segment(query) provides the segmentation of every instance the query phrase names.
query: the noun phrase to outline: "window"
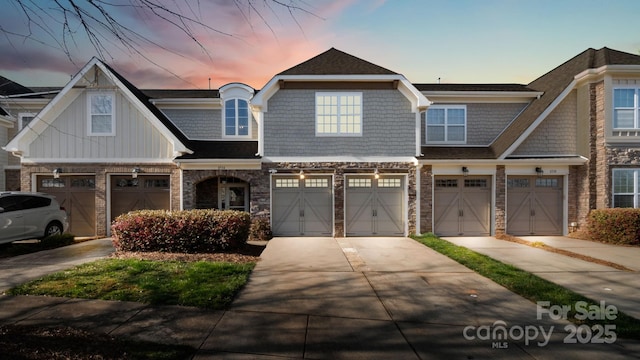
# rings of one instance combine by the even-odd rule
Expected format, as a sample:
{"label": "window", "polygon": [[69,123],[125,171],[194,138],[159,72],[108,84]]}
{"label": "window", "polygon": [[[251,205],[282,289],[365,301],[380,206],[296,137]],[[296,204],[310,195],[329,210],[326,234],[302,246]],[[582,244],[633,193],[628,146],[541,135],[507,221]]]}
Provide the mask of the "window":
{"label": "window", "polygon": [[249,114],[248,101],[241,99],[230,99],[225,101],[224,106],[224,122],[225,120],[224,129],[224,136],[249,136]]}
{"label": "window", "polygon": [[429,108],[426,114],[426,143],[466,143],[466,106],[462,105],[454,106],[438,106],[437,105]]}
{"label": "window", "polygon": [[615,129],[636,129],[640,128],[639,109],[640,108],[639,95],[640,89],[632,88],[615,88],[613,99],[614,104],[613,127]]}
{"label": "window", "polygon": [[639,197],[640,189],[639,183],[640,179],[639,175],[640,173],[640,169],[613,169],[613,207],[622,208],[636,208],[640,207]]}
{"label": "window", "polygon": [[358,136],[362,135],[362,93],[334,93],[320,92],[316,94],[316,136]]}
{"label": "window", "polygon": [[17,130],[21,130],[25,127],[35,118],[36,114],[34,113],[18,113],[19,123],[18,122],[19,129]]}
{"label": "window", "polygon": [[88,96],[88,107],[89,115],[88,132],[90,136],[115,136],[115,97],[113,93],[90,93]]}

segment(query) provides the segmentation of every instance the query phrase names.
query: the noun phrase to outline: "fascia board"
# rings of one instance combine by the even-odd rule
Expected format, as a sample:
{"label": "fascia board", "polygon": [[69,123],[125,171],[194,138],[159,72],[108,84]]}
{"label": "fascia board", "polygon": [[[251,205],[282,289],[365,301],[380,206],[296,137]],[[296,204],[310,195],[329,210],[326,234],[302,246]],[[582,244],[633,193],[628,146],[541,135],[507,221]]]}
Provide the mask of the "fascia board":
{"label": "fascia board", "polygon": [[563,91],[536,119],[497,159],[504,159],[519,147],[531,134],[540,124],[566,97],[573,90],[577,83],[574,79]]}

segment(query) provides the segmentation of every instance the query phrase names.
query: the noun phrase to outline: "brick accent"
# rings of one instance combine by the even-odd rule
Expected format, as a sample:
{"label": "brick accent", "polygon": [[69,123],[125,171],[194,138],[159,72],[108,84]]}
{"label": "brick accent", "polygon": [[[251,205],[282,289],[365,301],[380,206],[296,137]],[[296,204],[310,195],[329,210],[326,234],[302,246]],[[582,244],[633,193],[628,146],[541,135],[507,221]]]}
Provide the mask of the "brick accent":
{"label": "brick accent", "polygon": [[20,170],[16,169],[5,169],[5,189],[8,191],[19,191],[21,187],[20,176]]}

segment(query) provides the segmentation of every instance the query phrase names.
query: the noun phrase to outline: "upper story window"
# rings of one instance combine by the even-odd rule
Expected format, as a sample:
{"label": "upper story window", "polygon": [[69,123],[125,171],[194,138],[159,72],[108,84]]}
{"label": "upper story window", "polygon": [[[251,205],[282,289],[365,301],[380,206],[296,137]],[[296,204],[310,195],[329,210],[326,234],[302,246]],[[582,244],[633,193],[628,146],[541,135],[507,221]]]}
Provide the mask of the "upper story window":
{"label": "upper story window", "polygon": [[316,95],[316,136],[358,136],[362,135],[362,93],[358,92],[339,93],[331,92],[318,92]]}
{"label": "upper story window", "polygon": [[111,92],[100,92],[98,93],[88,93],[88,136],[115,136],[115,94]]}
{"label": "upper story window", "polygon": [[613,182],[613,207],[620,208],[636,208],[640,207],[640,194],[639,181],[640,169],[614,169],[612,178]]}
{"label": "upper story window", "polygon": [[243,99],[236,99],[225,100],[224,105],[224,136],[250,136],[249,127],[249,112],[248,101]]}
{"label": "upper story window", "polygon": [[19,113],[18,116],[18,130],[22,130],[25,127],[35,118],[36,114],[34,113]]}
{"label": "upper story window", "polygon": [[466,143],[466,105],[433,105],[427,110],[426,117],[426,143],[446,143],[461,144]]}
{"label": "upper story window", "polygon": [[613,98],[614,105],[613,128],[616,129],[640,129],[640,121],[639,114],[640,104],[639,97],[640,89],[636,88],[615,88]]}

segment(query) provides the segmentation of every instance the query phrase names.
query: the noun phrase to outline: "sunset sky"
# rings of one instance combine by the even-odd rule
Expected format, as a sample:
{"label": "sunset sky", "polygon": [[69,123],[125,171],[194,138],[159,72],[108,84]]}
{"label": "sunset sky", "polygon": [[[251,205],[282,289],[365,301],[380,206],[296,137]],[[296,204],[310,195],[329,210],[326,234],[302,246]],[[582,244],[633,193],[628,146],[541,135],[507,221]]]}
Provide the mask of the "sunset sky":
{"label": "sunset sky", "polygon": [[[640,55],[640,1],[636,0],[341,0],[305,0],[292,2],[307,10],[289,12],[271,1],[253,1],[258,11],[245,9],[246,0],[238,0],[238,6],[232,0],[158,0],[200,21],[207,26],[189,25],[202,48],[177,28],[158,18],[130,7],[107,7],[112,16],[153,41],[155,45],[138,40],[135,47],[141,54],[124,48],[111,38],[102,42],[108,48],[99,54],[74,22],[69,22],[73,37],[62,38],[62,12],[53,9],[52,0],[20,0],[25,4],[47,11],[39,17],[31,14],[31,24],[18,6],[18,0],[5,0],[0,15],[0,75],[27,86],[62,86],[93,56],[99,56],[139,88],[209,88],[209,77],[213,89],[230,82],[242,82],[259,89],[274,75],[333,47],[402,74],[415,83],[441,82],[446,83],[527,83],[588,48],[607,47]],[[137,3],[137,0],[110,0],[117,4]],[[70,51],[70,58],[60,48],[64,40]]]}

